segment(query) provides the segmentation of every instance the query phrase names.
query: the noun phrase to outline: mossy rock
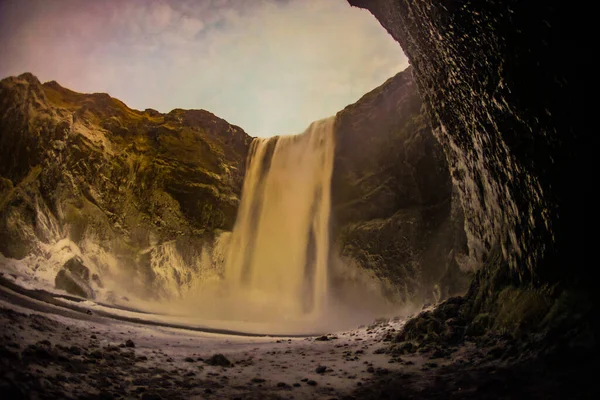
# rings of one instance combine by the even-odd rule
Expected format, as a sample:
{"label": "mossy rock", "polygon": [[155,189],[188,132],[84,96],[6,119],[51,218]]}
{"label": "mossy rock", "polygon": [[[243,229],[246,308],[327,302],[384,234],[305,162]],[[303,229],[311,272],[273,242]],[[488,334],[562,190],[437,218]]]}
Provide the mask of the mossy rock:
{"label": "mossy rock", "polygon": [[496,317],[494,321],[494,329],[517,337],[522,332],[537,327],[547,314],[552,306],[553,302],[548,288],[535,288],[526,286],[524,287],[507,287],[500,292],[497,299],[498,309]]}
{"label": "mossy rock", "polygon": [[492,322],[492,319],[488,313],[481,313],[476,316],[473,320],[467,327],[465,334],[467,336],[476,337],[484,335],[486,333]]}

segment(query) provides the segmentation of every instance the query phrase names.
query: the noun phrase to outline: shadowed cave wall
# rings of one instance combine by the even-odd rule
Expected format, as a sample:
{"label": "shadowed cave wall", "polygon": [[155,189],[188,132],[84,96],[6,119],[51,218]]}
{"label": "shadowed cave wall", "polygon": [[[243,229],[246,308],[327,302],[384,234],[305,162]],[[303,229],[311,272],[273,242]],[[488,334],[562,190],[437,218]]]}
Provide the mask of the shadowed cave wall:
{"label": "shadowed cave wall", "polygon": [[[468,1],[348,0],[351,5],[367,8],[402,47],[410,60],[421,95],[428,108],[436,136],[443,147],[463,203],[470,246],[485,265],[472,284],[464,308],[464,316],[471,321],[478,315],[491,313],[484,326],[511,331],[530,331],[561,324],[562,330],[594,324],[591,310],[588,254],[591,244],[590,223],[598,218],[591,203],[589,180],[592,169],[591,133],[586,127],[580,78],[583,70],[575,59],[558,56],[585,43],[585,26],[573,5],[554,1],[542,3],[517,1]],[[523,305],[512,314],[505,309],[504,304]],[[596,342],[588,337],[587,346]]]}

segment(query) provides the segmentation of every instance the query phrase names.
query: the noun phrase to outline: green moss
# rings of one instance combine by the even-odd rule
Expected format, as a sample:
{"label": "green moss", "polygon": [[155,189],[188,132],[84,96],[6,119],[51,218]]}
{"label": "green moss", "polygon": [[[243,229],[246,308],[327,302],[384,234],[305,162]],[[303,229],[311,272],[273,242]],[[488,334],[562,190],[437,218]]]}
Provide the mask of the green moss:
{"label": "green moss", "polygon": [[466,335],[471,336],[482,336],[487,331],[491,324],[492,319],[489,313],[482,313],[477,315],[469,325],[466,331]]}
{"label": "green moss", "polygon": [[546,287],[541,288],[525,287],[514,287],[510,286],[503,289],[499,294],[497,298],[497,302],[498,310],[494,321],[493,328],[501,332],[517,335],[522,332],[538,326],[547,314],[551,307],[553,302],[550,296],[550,290]]}

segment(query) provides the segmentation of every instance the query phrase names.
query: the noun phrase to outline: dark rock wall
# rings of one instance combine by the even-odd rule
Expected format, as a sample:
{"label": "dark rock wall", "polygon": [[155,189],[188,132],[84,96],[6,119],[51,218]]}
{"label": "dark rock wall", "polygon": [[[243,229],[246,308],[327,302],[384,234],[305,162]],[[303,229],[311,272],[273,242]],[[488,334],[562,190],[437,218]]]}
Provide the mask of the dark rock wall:
{"label": "dark rock wall", "polygon": [[[598,209],[591,204],[593,160],[592,130],[586,124],[584,88],[581,84],[586,71],[583,58],[569,56],[573,50],[587,46],[589,26],[582,8],[572,3],[556,1],[532,2],[513,0],[462,1],[364,0],[349,0],[350,4],[368,9],[400,44],[410,60],[418,86],[432,119],[435,133],[448,158],[452,175],[462,197],[471,247],[478,250],[487,267],[474,282],[468,298],[476,299],[471,314],[495,308],[496,322],[501,314],[500,294],[506,287],[529,288],[557,284],[549,302],[562,310],[547,315],[561,315],[592,303],[588,300],[558,304],[567,292],[590,293],[589,256]],[[549,311],[546,307],[535,314],[535,319]],[[517,291],[510,296],[511,302],[521,296]]]}
{"label": "dark rock wall", "polygon": [[432,301],[435,295],[442,296],[459,293],[465,289],[465,265],[460,269],[458,262],[463,262],[468,253],[460,206],[452,196],[453,189],[444,153],[434,137],[409,67],[337,114],[335,130],[335,156],[332,180],[333,230],[341,254],[373,272],[399,291],[401,298],[415,302]]}

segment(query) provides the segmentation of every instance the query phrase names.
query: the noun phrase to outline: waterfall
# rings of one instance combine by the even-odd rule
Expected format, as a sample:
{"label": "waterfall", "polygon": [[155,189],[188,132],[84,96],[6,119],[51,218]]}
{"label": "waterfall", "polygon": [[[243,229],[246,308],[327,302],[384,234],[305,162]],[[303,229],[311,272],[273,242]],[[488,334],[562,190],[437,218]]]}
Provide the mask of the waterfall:
{"label": "waterfall", "polygon": [[248,156],[247,169],[238,216],[234,228],[225,267],[225,280],[230,289],[243,296],[244,301],[257,307],[265,306],[285,318],[318,313],[323,309],[326,298],[329,243],[330,198],[334,151],[333,125],[336,120],[332,117],[312,123],[304,133],[298,135],[254,139]]}

